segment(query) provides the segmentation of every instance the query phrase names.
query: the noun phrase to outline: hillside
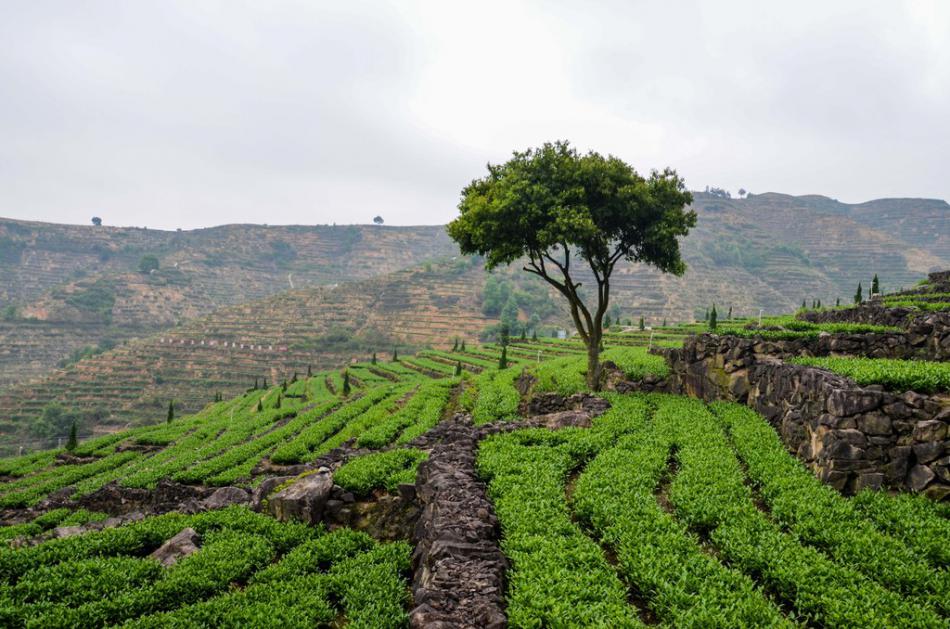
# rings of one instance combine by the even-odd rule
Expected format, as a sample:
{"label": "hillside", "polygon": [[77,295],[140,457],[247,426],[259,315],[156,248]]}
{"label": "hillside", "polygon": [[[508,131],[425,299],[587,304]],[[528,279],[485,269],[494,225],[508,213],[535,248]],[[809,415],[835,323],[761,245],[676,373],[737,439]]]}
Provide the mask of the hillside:
{"label": "hillside", "polygon": [[[894,473],[892,462],[882,459],[873,470],[832,459],[833,472],[879,479],[852,498],[836,491],[841,483],[798,459],[806,452],[791,446],[799,438],[752,399],[709,402],[672,391],[686,372],[669,359],[697,344],[737,337],[701,335],[663,357],[636,346],[646,340],[640,332],[611,334],[604,356],[615,364],[601,395],[585,392],[585,357],[575,341],[518,341],[507,348],[505,365],[496,345],[350,365],[346,391],[339,370],[268,387],[206,405],[198,414],[84,441],[67,448],[0,460],[0,568],[7,626],[523,627],[791,626],[944,627],[950,617],[946,503],[950,484],[933,476],[903,494],[872,490],[887,475],[888,485],[901,489],[905,477],[913,484],[921,464]],[[756,389],[755,395],[783,399],[776,407],[799,420],[808,419],[833,455],[855,461],[866,438],[889,444],[911,437],[916,445],[893,450],[919,462],[947,444],[946,420],[934,419],[928,396],[861,386],[812,367],[769,361],[767,369],[794,370],[802,386],[834,385],[825,392],[835,403],[814,407],[790,388]],[[792,317],[767,322],[766,331],[785,323],[788,333],[819,332],[840,338],[840,325],[795,327]],[[881,414],[866,401],[877,396],[881,408],[905,419],[881,426]],[[854,421],[859,428],[828,431],[827,419]],[[664,331],[672,336],[702,327],[681,326]],[[913,409],[897,400],[929,400]],[[728,324],[750,332],[754,322]],[[944,474],[944,462],[928,463]]]}
{"label": "hillside", "polygon": [[[456,250],[440,227],[326,226],[289,226],[231,225],[191,231],[173,232],[133,228],[57,225],[0,219],[0,387],[40,376],[76,352],[155,333],[226,306],[263,298],[285,290],[377,277],[429,259],[449,256]],[[144,256],[156,256],[159,269],[145,274],[138,269]]]}
{"label": "hillside", "polygon": [[[96,425],[160,419],[170,398],[192,411],[219,392],[232,394],[250,385],[255,377],[284,378],[298,370],[332,367],[373,350],[388,351],[395,342],[409,347],[445,343],[455,334],[473,338],[501,315],[485,303],[486,278],[476,261],[463,261],[460,275],[451,262],[397,271],[430,258],[446,259],[455,250],[440,227],[287,227],[233,226],[177,233],[138,229],[57,226],[3,221],[6,263],[0,273],[0,295],[19,295],[14,320],[0,321],[0,415],[8,441],[41,413],[49,402],[59,400],[94,417]],[[689,269],[681,279],[631,265],[619,266],[614,280],[613,309],[624,321],[644,316],[648,324],[694,320],[713,302],[738,316],[794,310],[803,300],[848,301],[857,283],[878,272],[885,290],[912,285],[930,269],[946,265],[950,212],[943,201],[894,199],[849,206],[824,197],[763,194],[744,199],[727,199],[696,193],[697,226],[682,246]],[[543,313],[521,306],[522,320],[538,313],[547,322],[571,329],[555,296]],[[160,269],[147,275],[134,269],[147,251],[159,258]],[[522,277],[516,264],[500,276]],[[311,288],[329,282],[340,283],[334,290]]]}

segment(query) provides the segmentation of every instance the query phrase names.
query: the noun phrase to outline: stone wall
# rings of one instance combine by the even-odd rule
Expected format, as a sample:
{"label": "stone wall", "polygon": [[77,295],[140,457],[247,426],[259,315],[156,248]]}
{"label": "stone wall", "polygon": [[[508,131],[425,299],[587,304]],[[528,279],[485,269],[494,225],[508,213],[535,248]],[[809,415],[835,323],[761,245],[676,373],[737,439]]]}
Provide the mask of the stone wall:
{"label": "stone wall", "polygon": [[950,495],[950,398],[943,396],[926,396],[911,391],[901,394],[884,391],[881,387],[859,387],[847,378],[819,369],[787,364],[757,350],[768,349],[752,339],[703,335],[687,340],[683,348],[664,351],[672,368],[668,383],[670,391],[691,395],[708,401],[722,399],[746,404],[758,411],[776,428],[786,445],[825,481],[848,494],[863,488],[886,486],[923,493],[938,501]]}
{"label": "stone wall", "polygon": [[844,310],[806,312],[801,315],[802,319],[816,323],[836,323],[845,322],[904,327],[905,331],[900,333],[866,334],[825,334],[816,339],[771,342],[778,349],[765,353],[792,355],[806,354],[820,356],[836,353],[842,353],[884,358],[912,358],[930,360],[950,360],[950,312],[941,312],[922,314],[918,311],[904,308],[886,308],[874,301],[857,307]]}

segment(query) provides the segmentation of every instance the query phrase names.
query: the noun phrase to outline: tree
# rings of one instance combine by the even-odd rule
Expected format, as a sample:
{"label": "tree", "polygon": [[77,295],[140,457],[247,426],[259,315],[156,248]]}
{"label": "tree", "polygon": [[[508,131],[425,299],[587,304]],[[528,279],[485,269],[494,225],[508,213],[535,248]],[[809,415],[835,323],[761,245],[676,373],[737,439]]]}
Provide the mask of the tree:
{"label": "tree", "polygon": [[290,382],[292,383],[296,383],[298,379],[298,375],[296,371],[294,371]]}
{"label": "tree", "polygon": [[72,451],[75,450],[78,444],[77,433],[77,425],[74,420],[71,425],[69,435],[66,446],[65,446],[68,451]]}
{"label": "tree", "polygon": [[807,309],[806,302],[806,301],[804,298],[801,307],[802,310]]}
{"label": "tree", "polygon": [[717,312],[715,304],[713,304],[710,312],[709,321],[709,329],[713,331],[717,329],[717,323],[718,325],[717,316]]}
{"label": "tree", "polygon": [[732,318],[732,306],[730,306],[728,310],[727,316],[727,320],[731,320]]}
{"label": "tree", "polygon": [[452,348],[452,352],[456,352],[458,349],[459,342],[457,336],[454,340],[454,343]]}
{"label": "tree", "polygon": [[507,368],[508,364],[507,357],[507,346],[503,344],[501,354],[499,360],[498,368],[503,369]]}
{"label": "tree", "polygon": [[253,389],[253,390],[257,390],[258,388],[258,380],[259,379],[255,378]]}
{"label": "tree", "polygon": [[640,331],[644,331],[645,329],[645,321],[643,316],[641,315],[639,319],[639,323],[638,326]]}
{"label": "tree", "polygon": [[397,350],[394,346],[392,357],[392,362],[398,362],[398,355]]}
{"label": "tree", "polygon": [[509,328],[507,324],[502,323],[500,328],[498,338],[499,338],[499,342],[504,348],[509,344],[510,340]]}
{"label": "tree", "polygon": [[606,314],[605,314],[603,326],[606,329],[610,327],[611,322],[609,313],[608,313]]}
{"label": "tree", "polygon": [[859,283],[856,292],[854,296],[854,304],[860,304],[863,300],[862,290],[862,286],[860,282]]}
{"label": "tree", "polygon": [[840,307],[840,297],[837,297],[836,300],[836,307]]}
{"label": "tree", "polygon": [[377,363],[377,356],[376,352],[374,352],[371,359],[371,363],[372,365],[376,365]]}
{"label": "tree", "polygon": [[147,254],[140,259],[138,267],[139,272],[145,274],[149,274],[160,269],[160,264],[158,259],[155,255]]}
{"label": "tree", "polygon": [[665,317],[662,322],[662,326],[665,327],[667,326],[667,321]]}
{"label": "tree", "polygon": [[[685,208],[693,199],[675,170],[667,169],[644,178],[620,159],[591,152],[582,156],[565,141],[514,154],[505,165],[488,165],[488,175],[469,184],[462,192],[459,216],[448,225],[449,235],[460,245],[461,253],[485,255],[487,270],[527,257],[524,270],[545,280],[568,301],[571,317],[588,353],[587,385],[594,390],[600,390],[602,369],[600,361],[604,316],[610,304],[611,276],[619,260],[643,263],[680,276],[685,270],[677,237],[686,236],[696,220],[695,213]],[[581,291],[582,283],[575,280],[574,259],[586,263],[596,282],[589,291]],[[590,305],[585,293],[594,296]]]}
{"label": "tree", "polygon": [[312,372],[311,365],[308,364],[307,371],[307,376],[308,378],[312,377]]}
{"label": "tree", "polygon": [[744,197],[747,193],[747,191],[743,188],[739,188],[738,193],[740,197]]}
{"label": "tree", "polygon": [[464,339],[463,338],[460,346],[460,350],[463,352],[467,351],[466,350],[466,343]]}
{"label": "tree", "polygon": [[522,326],[522,328],[520,340],[524,341],[527,340],[526,330],[527,330],[526,326]]}
{"label": "tree", "polygon": [[101,226],[102,222],[101,218],[97,216],[93,216],[91,220],[93,225],[99,227],[97,226]]}
{"label": "tree", "polygon": [[167,423],[171,423],[173,420],[175,415],[173,401],[170,401],[168,406],[167,417]]}
{"label": "tree", "polygon": [[351,392],[350,378],[348,370],[345,370],[343,376],[343,395],[348,397]]}
{"label": "tree", "polygon": [[263,410],[262,398],[260,398],[258,402],[257,410],[258,412],[262,412]]}
{"label": "tree", "polygon": [[535,342],[539,341],[538,340],[536,327],[532,332],[532,336],[531,340]]}
{"label": "tree", "polygon": [[275,409],[280,409],[282,406],[282,397],[281,393],[278,393],[274,406]]}
{"label": "tree", "polygon": [[455,376],[460,376],[462,373],[462,368],[461,361],[458,361],[455,370]]}
{"label": "tree", "polygon": [[378,215],[373,218],[373,222],[377,225],[381,225],[384,223],[384,219],[380,216]]}
{"label": "tree", "polygon": [[877,274],[876,273],[873,277],[871,286],[870,295],[875,295],[880,293],[879,282]]}

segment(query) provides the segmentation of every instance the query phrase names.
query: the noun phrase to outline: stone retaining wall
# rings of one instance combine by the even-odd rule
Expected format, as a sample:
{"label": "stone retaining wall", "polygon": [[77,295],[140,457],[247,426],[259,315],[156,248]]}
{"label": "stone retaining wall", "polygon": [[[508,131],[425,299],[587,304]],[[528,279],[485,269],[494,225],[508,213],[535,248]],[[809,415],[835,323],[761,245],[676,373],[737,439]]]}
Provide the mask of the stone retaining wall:
{"label": "stone retaining wall", "polygon": [[946,396],[927,396],[912,392],[900,394],[885,391],[880,387],[859,387],[851,380],[823,370],[784,363],[759,351],[764,348],[754,340],[706,334],[686,340],[683,348],[664,351],[672,369],[667,383],[672,392],[691,395],[708,401],[722,399],[747,404],[765,416],[778,431],[786,445],[825,481],[848,494],[865,487],[886,486],[920,492],[940,501],[950,494],[950,399]]}
{"label": "stone retaining wall", "polygon": [[841,353],[881,358],[890,358],[938,360],[950,360],[950,312],[940,312],[922,315],[919,311],[902,308],[886,308],[873,302],[845,310],[840,310],[802,313],[801,318],[814,323],[835,323],[844,322],[905,327],[905,332],[876,334],[825,334],[816,339],[802,339],[767,342],[775,351],[762,351],[761,353],[796,355],[808,354],[819,356]]}

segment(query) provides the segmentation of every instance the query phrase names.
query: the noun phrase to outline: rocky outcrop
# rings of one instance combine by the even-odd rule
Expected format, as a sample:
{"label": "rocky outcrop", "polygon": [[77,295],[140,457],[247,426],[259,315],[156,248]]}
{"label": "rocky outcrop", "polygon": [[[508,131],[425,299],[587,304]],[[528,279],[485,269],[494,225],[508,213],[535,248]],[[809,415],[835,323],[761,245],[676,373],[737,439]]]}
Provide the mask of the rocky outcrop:
{"label": "rocky outcrop", "polygon": [[153,490],[125,487],[114,481],[94,492],[80,498],[75,502],[65,501],[60,505],[48,505],[51,506],[79,506],[89,510],[118,515],[130,513],[134,511],[158,514],[180,509],[185,504],[198,504],[215,491],[213,488],[185,485],[164,479],[159,481]]}
{"label": "rocky outcrop", "polygon": [[777,430],[785,443],[825,481],[847,494],[868,487],[888,486],[922,493],[939,500],[950,495],[950,441],[947,434],[950,421],[950,397],[924,395],[913,392],[897,393],[885,391],[880,387],[859,387],[849,379],[823,370],[784,363],[773,356],[758,353],[759,343],[749,339],[704,335],[687,340],[683,348],[666,351],[671,367],[670,383],[674,391],[707,400],[725,399],[746,404],[760,412]]}
{"label": "rocky outcrop", "polygon": [[300,477],[281,490],[267,498],[268,509],[273,516],[282,521],[300,521],[314,526],[322,520],[325,506],[330,497],[333,486],[332,476],[329,469],[321,466],[315,473],[308,474]]}
{"label": "rocky outcrop", "polygon": [[160,546],[160,547],[150,554],[150,558],[156,560],[163,566],[167,568],[176,564],[179,560],[192,554],[199,551],[200,537],[196,531],[190,527],[184,529]]}
{"label": "rocky outcrop", "polygon": [[499,524],[482,482],[478,480],[475,464],[480,433],[467,415],[460,414],[436,427],[439,439],[428,457],[420,466],[415,487],[416,496],[423,509],[413,536],[415,544],[413,592],[414,606],[409,619],[412,627],[445,627],[501,629],[507,625],[504,610],[504,576],[507,563],[498,546]]}

